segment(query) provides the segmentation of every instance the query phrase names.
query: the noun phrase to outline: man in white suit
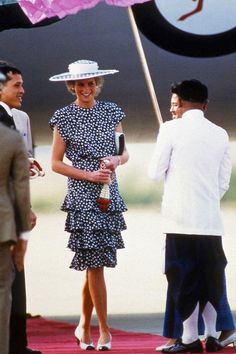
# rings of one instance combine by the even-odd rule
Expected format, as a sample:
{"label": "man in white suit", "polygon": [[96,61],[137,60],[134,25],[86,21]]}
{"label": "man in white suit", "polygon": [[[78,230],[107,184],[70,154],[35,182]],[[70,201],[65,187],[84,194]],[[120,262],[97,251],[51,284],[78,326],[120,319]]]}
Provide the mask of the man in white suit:
{"label": "man in white suit", "polygon": [[229,155],[229,139],[225,130],[217,126],[204,117],[208,99],[208,92],[207,87],[197,80],[186,80],[177,84],[173,84],[171,90],[172,111],[176,110],[176,116],[183,117],[165,123],[160,127],[155,150],[149,169],[149,176],[154,179],[164,179],[164,191],[162,205],[163,231],[166,235],[165,271],[170,292],[183,323],[183,332],[182,341],[161,351],[166,352],[178,353],[187,352],[203,352],[203,347],[198,335],[198,319],[199,311],[202,312],[207,334],[206,343],[206,351],[211,352],[221,350],[222,346],[216,338],[216,313],[224,287],[224,269],[227,263],[222,246],[223,226],[220,213],[220,200],[229,187],[231,171],[231,163]]}

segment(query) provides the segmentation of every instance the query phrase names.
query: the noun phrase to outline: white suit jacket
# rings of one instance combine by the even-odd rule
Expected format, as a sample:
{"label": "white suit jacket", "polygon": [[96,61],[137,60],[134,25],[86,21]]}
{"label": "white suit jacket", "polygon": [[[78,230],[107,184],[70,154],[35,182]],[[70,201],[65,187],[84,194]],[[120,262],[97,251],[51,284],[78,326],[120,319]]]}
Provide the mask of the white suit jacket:
{"label": "white suit jacket", "polygon": [[231,162],[229,154],[229,139],[226,131],[205,118],[202,111],[193,109],[186,112],[181,119],[172,120],[161,125],[156,144],[155,152],[149,167],[149,176],[154,179],[164,179],[164,191],[162,203],[163,229],[163,233],[191,234],[202,235],[223,235],[223,225],[220,213],[220,200],[229,187],[231,171]]}
{"label": "white suit jacket", "polygon": [[21,135],[25,144],[28,155],[31,157],[33,154],[32,139],[30,121],[29,116],[23,111],[16,109],[12,109],[13,119],[15,123],[17,129]]}

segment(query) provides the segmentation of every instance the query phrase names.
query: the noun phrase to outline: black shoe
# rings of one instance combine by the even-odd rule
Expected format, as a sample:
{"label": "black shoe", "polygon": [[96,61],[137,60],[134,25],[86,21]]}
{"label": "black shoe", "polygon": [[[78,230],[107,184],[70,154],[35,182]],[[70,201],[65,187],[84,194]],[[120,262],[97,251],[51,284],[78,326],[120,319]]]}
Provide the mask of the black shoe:
{"label": "black shoe", "polygon": [[223,349],[223,346],[221,345],[219,340],[211,336],[207,337],[206,340],[205,347],[207,352],[215,352],[219,351]]}
{"label": "black shoe", "polygon": [[29,348],[25,348],[25,350],[21,353],[24,354],[42,354],[42,352],[37,350],[34,350]]}
{"label": "black shoe", "polygon": [[179,341],[179,342],[168,348],[162,350],[163,353],[188,353],[186,352],[195,353],[202,353],[203,351],[203,347],[201,342],[199,339],[189,344],[185,344]]}
{"label": "black shoe", "polygon": [[10,354],[42,354],[42,352],[37,350],[35,350],[28,348],[24,348],[26,349],[22,349],[17,351],[10,351]]}

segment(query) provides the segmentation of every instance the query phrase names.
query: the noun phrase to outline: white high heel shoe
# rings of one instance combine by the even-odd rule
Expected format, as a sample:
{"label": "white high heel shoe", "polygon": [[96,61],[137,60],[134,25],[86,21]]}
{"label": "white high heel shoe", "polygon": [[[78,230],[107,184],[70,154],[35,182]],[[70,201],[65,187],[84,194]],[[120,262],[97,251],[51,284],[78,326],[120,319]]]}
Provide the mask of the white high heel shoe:
{"label": "white high heel shoe", "polygon": [[111,345],[112,341],[112,337],[110,333],[109,336],[110,334],[110,338],[109,342],[108,342],[104,344],[100,344],[98,341],[97,348],[96,347],[97,351],[106,351],[111,350],[112,344]]}
{"label": "white high heel shoe", "polygon": [[223,347],[227,346],[231,344],[233,344],[234,347],[236,347],[236,332],[233,333],[224,340],[220,341],[220,343],[222,346]]}
{"label": "white high heel shoe", "polygon": [[94,350],[95,348],[94,344],[92,343],[94,342],[88,343],[90,344],[85,343],[81,340],[82,336],[82,328],[78,326],[77,326],[74,332],[74,334],[76,338],[77,343],[80,347],[81,350]]}

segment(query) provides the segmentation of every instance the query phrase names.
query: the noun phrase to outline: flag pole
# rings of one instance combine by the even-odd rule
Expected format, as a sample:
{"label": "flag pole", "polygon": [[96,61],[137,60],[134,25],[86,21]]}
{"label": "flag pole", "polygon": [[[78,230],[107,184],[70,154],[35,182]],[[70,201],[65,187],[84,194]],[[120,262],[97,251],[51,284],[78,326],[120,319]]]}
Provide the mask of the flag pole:
{"label": "flag pole", "polygon": [[150,73],[144,51],[142,45],[141,40],[137,26],[134,17],[131,7],[129,5],[128,9],[128,13],[130,22],[134,37],[137,48],[140,58],[144,73],[144,74],[148,88],[153,106],[156,118],[159,125],[163,123],[163,121],[161,113],[157,99],[155,92],[155,91]]}

